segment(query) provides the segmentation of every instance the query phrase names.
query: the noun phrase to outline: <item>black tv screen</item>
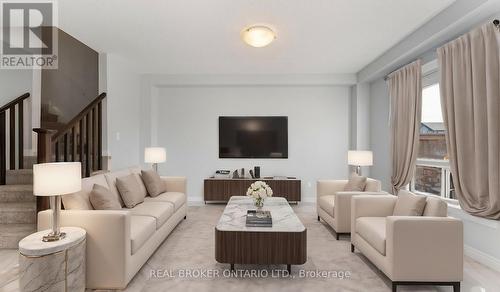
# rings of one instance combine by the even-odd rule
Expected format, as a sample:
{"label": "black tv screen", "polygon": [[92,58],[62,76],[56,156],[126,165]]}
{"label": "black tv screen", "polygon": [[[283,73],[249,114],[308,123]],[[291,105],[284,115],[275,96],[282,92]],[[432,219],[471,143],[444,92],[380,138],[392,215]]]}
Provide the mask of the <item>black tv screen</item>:
{"label": "black tv screen", "polygon": [[288,128],[287,117],[280,116],[278,117],[225,117],[221,116],[219,119],[219,158],[288,158]]}

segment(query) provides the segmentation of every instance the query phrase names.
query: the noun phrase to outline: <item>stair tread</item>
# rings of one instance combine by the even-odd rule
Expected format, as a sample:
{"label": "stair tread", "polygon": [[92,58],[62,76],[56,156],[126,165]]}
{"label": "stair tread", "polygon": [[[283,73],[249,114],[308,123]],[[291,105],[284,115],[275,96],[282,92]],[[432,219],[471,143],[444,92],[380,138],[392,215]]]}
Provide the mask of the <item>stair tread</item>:
{"label": "stair tread", "polygon": [[3,212],[7,211],[26,212],[31,212],[36,210],[36,204],[33,202],[5,202],[1,204],[0,205],[0,211]]}
{"label": "stair tread", "polygon": [[21,234],[30,234],[35,232],[36,230],[36,224],[30,223],[11,223],[9,224],[0,224],[0,232],[1,236],[15,236]]}
{"label": "stair tread", "polygon": [[33,190],[33,185],[29,184],[16,184],[14,185],[0,185],[0,192],[14,192],[19,191],[28,192],[28,191],[32,192]]}

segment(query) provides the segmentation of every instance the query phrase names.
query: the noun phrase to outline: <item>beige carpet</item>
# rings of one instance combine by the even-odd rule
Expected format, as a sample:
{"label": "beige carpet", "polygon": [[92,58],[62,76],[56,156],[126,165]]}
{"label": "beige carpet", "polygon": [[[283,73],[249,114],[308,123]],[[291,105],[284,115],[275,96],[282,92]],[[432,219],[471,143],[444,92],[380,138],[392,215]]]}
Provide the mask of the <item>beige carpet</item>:
{"label": "beige carpet", "polygon": [[[351,254],[348,236],[336,241],[328,225],[316,221],[315,205],[303,203],[293,207],[308,230],[308,262],[302,266],[292,266],[292,277],[271,277],[272,270],[285,270],[286,266],[245,266],[235,265],[240,277],[224,277],[229,271],[229,265],[216,263],[214,256],[214,228],[225,205],[208,205],[189,207],[187,220],[180,223],[177,227],[158,249],[131,282],[125,291],[178,291],[183,292],[194,291],[198,292],[211,291],[223,292],[238,291],[308,291],[312,292],[325,291],[391,291],[388,279],[384,276],[359,253]],[[465,258],[462,292],[497,292],[500,285],[500,274],[468,258]],[[0,250],[0,292],[13,292],[19,290],[18,276],[17,250]],[[348,271],[352,274],[349,279],[329,278],[300,277],[301,271],[316,271],[316,270],[329,272]],[[219,277],[211,276],[204,278],[182,277],[182,271],[218,271]],[[453,291],[448,287],[400,287],[397,291]],[[247,273],[252,271],[259,276],[267,274],[267,278],[247,277]],[[164,278],[151,277],[152,271]]]}
{"label": "beige carpet", "polygon": [[[293,207],[307,229],[308,259],[306,264],[301,266],[292,266],[292,272],[290,277],[279,276],[278,271],[286,270],[286,266],[235,265],[238,274],[229,275],[229,265],[216,263],[214,256],[214,228],[223,210],[224,205],[210,205],[190,207],[187,220],[181,223],[159,248],[132,281],[126,291],[264,291],[390,291],[390,282],[359,253],[351,254],[350,249],[350,242],[348,236],[336,241],[330,228],[316,219],[315,207],[311,204],[302,204]],[[330,277],[302,277],[306,271],[310,273],[316,271],[330,272]],[[407,287],[398,291],[437,291],[432,287]],[[339,279],[339,274],[335,277],[337,272],[350,272],[350,278]],[[184,271],[192,271],[194,275],[190,277],[183,274]],[[207,274],[201,275],[201,271],[212,271],[212,275]],[[445,287],[443,291],[452,291]]]}

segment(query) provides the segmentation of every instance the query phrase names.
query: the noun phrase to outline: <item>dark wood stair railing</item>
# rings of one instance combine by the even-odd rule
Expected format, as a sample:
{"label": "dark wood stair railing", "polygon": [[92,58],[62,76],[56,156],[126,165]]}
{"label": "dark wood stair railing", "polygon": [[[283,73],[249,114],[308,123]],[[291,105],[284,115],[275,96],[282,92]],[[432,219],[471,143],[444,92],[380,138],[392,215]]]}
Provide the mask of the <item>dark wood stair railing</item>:
{"label": "dark wood stair railing", "polygon": [[[81,162],[82,166],[82,177],[86,177],[90,176],[92,172],[102,170],[102,100],[106,97],[106,93],[101,93],[78,114],[62,128],[57,131],[49,129],[33,129],[38,135],[38,152],[37,163],[56,162]],[[37,212],[43,210],[48,209],[49,205],[45,197],[37,197]]]}
{"label": "dark wood stair railing", "polygon": [[[8,155],[9,167],[10,171],[16,169],[16,130],[17,132],[17,169],[22,169],[24,165],[24,100],[30,97],[30,93],[26,93],[0,107],[0,185],[4,185],[6,183],[7,159],[7,126],[6,113],[9,112],[9,135],[8,139],[9,151]],[[16,126],[16,107],[17,109],[17,129]]]}

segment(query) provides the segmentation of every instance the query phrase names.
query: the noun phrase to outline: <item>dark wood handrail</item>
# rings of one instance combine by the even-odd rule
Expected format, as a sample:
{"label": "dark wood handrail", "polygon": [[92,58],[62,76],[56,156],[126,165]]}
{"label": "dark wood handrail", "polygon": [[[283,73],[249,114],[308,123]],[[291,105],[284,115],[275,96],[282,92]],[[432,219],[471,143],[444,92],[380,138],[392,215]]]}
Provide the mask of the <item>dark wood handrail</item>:
{"label": "dark wood handrail", "polygon": [[24,94],[9,102],[0,108],[0,112],[3,112],[7,110],[13,106],[17,104],[21,101],[22,101],[27,98],[30,97],[30,93],[24,93]]}
{"label": "dark wood handrail", "polygon": [[98,96],[91,102],[78,114],[63,127],[62,129],[58,130],[56,134],[52,136],[52,140],[53,142],[69,131],[84,117],[100,102],[106,97],[106,93],[102,93]]}

